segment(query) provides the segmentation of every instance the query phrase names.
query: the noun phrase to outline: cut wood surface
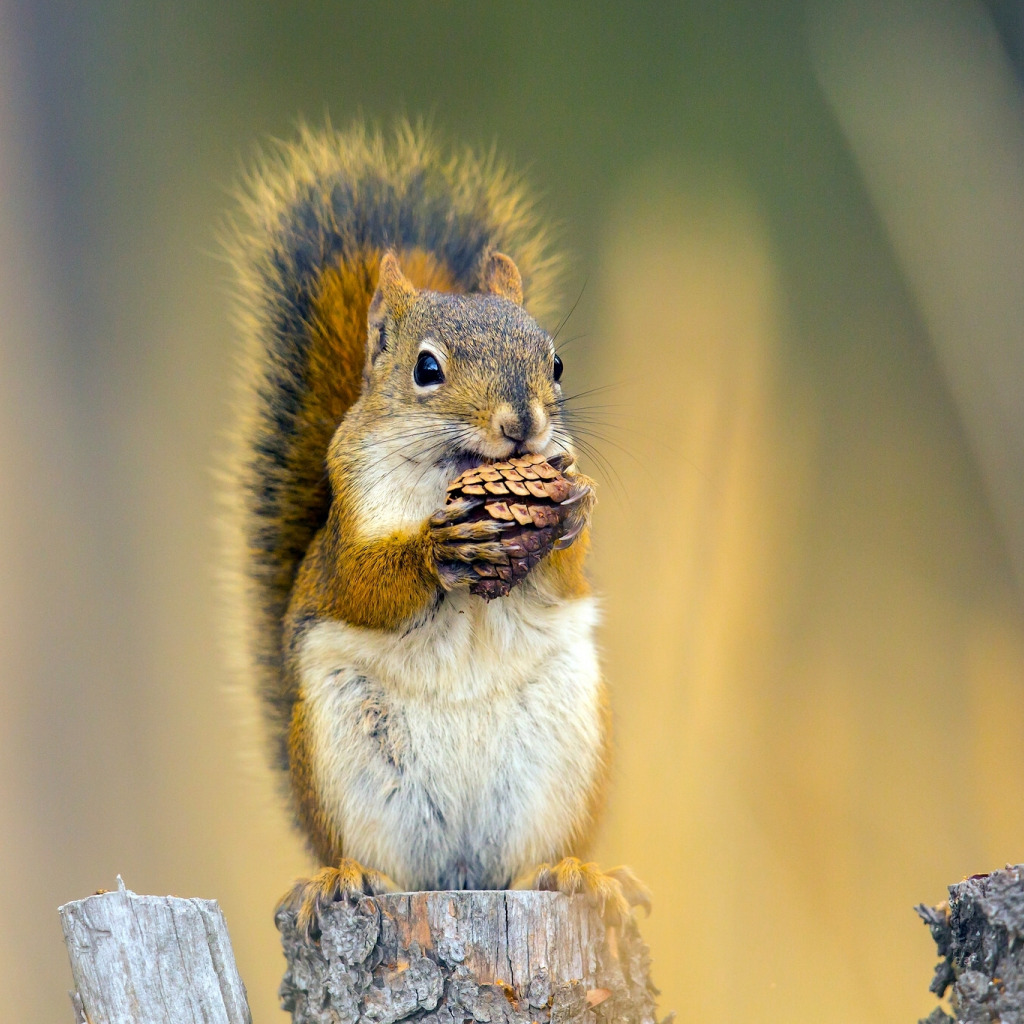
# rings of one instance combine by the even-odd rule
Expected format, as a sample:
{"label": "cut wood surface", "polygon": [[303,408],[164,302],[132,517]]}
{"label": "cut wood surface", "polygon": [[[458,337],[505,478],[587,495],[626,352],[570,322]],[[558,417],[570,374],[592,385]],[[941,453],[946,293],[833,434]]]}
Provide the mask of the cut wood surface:
{"label": "cut wood surface", "polygon": [[119,877],[119,889],[63,905],[59,910],[76,990],[72,995],[77,1023],[102,1024],[252,1024],[244,987],[238,974],[224,918],[216,901],[140,895],[128,891]]}
{"label": "cut wood surface", "polygon": [[441,891],[387,895],[330,904],[318,920],[319,937],[306,938],[296,932],[294,911],[281,910],[277,921],[289,966],[280,990],[284,1007],[292,1012],[294,1024],[392,1024],[399,1021],[450,1024],[472,1021],[515,1024],[614,1024],[657,1024],[648,950],[631,918],[621,929],[607,929],[583,897],[532,891]]}

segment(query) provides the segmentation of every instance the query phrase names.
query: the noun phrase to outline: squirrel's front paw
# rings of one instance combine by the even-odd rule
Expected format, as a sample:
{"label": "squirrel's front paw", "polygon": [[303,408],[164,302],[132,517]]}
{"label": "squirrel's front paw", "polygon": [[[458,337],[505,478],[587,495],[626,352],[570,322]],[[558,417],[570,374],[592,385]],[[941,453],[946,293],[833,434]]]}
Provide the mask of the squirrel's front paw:
{"label": "squirrel's front paw", "polygon": [[561,892],[567,895],[584,895],[606,923],[619,928],[631,917],[631,907],[641,906],[650,914],[650,892],[628,867],[622,866],[603,872],[592,862],[584,863],[575,857],[565,857],[555,865],[541,864],[515,883],[514,888]]}
{"label": "squirrel's front paw", "polygon": [[589,524],[596,497],[593,480],[581,473],[567,472],[565,476],[572,486],[569,495],[560,505],[568,510],[565,517],[563,531],[554,545],[554,550],[562,550],[571,545]]}
{"label": "squirrel's front paw", "polygon": [[296,913],[296,926],[300,934],[319,939],[319,915],[326,906],[333,902],[397,891],[397,886],[389,877],[380,872],[366,868],[353,859],[345,858],[335,867],[325,867],[310,879],[299,879],[279,902],[275,912],[288,911]]}
{"label": "squirrel's front paw", "polygon": [[507,559],[499,538],[509,524],[491,519],[487,520],[466,521],[465,517],[484,503],[471,499],[460,499],[445,506],[432,515],[428,523],[431,554],[434,569],[443,587],[448,590],[477,581],[481,575],[475,568],[503,565]]}

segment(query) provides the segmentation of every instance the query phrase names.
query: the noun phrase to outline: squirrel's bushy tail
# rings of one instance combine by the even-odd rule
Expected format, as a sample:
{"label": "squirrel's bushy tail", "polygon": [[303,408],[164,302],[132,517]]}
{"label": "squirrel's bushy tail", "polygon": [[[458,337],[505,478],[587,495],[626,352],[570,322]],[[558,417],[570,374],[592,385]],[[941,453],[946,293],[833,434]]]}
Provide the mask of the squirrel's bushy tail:
{"label": "squirrel's bushy tail", "polygon": [[555,267],[548,251],[547,234],[513,178],[491,155],[481,158],[468,152],[447,156],[424,130],[402,125],[388,138],[359,126],[346,132],[301,130],[296,143],[280,145],[262,161],[243,189],[241,214],[230,229],[227,246],[238,277],[238,317],[244,340],[236,418],[236,441],[227,472],[232,537],[228,565],[243,671],[256,685],[269,720],[275,762],[285,766],[287,729],[294,697],[283,671],[282,622],[297,569],[315,533],[325,522],[329,500],[325,463],[328,443],[345,412],[359,396],[365,355],[366,311],[376,283],[378,260],[384,249],[396,249],[408,277],[419,287],[465,292],[475,290],[484,256],[493,249],[510,254],[522,273],[527,308],[539,319],[551,313]]}

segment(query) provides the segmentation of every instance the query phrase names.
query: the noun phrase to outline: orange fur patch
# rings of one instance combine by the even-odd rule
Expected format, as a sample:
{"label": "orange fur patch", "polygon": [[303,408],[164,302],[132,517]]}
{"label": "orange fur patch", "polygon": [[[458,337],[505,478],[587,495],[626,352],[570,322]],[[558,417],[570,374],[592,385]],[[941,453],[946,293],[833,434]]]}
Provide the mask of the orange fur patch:
{"label": "orange fur patch", "polygon": [[[313,613],[373,628],[390,629],[422,609],[435,593],[437,584],[426,567],[425,537],[420,535],[397,536],[369,543],[358,541],[351,524],[344,495],[336,495],[327,521],[310,546],[292,590],[291,612]],[[372,249],[350,261],[324,270],[310,325],[311,341],[307,371],[308,388],[289,458],[297,465],[324,464],[331,436],[346,412],[360,396],[366,349],[367,315],[379,272],[381,251]],[[411,249],[397,254],[404,274],[417,289],[454,291],[454,277],[434,255],[422,249]],[[311,494],[308,507],[316,507]]]}
{"label": "orange fur patch", "polygon": [[344,495],[333,506],[328,523],[317,535],[299,571],[288,616],[289,623],[300,621],[310,615],[342,621],[361,627],[389,630],[394,629],[425,608],[437,593],[439,583],[428,567],[428,542],[426,528],[415,533],[399,533],[371,541],[360,541],[346,522]]}
{"label": "orange fur patch", "polygon": [[545,583],[558,597],[567,599],[583,597],[590,593],[590,586],[584,572],[583,567],[590,541],[589,529],[584,529],[576,540],[566,549],[552,552],[537,569],[545,572]]}
{"label": "orange fur patch", "polygon": [[[312,305],[311,343],[307,371],[307,390],[296,437],[294,457],[298,465],[308,465],[307,459],[323,461],[332,434],[346,412],[360,396],[366,352],[368,306],[376,288],[381,256],[379,249],[359,254],[354,260],[325,270],[321,279],[319,292]],[[403,271],[412,284],[419,289],[450,291],[454,289],[454,278],[432,253],[416,248],[398,254]]]}

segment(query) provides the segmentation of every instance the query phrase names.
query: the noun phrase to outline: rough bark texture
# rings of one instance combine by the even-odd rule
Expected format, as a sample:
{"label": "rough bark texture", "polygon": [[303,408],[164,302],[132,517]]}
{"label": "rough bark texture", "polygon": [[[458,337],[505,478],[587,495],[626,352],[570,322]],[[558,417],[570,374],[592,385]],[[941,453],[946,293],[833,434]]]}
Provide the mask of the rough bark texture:
{"label": "rough bark texture", "polygon": [[568,897],[558,893],[523,891],[441,892],[388,895],[331,904],[320,917],[320,941],[302,938],[295,930],[294,912],[280,911],[277,920],[289,966],[280,990],[283,1007],[292,1012],[294,1024],[391,1024],[400,1020],[426,1024],[462,1024],[467,1021],[507,1024],[656,1024],[655,989],[649,978],[650,953],[631,919],[622,930],[608,930],[583,897]]}
{"label": "rough bark texture", "polygon": [[987,875],[975,876],[949,887],[949,902],[933,908],[922,905],[916,909],[928,925],[943,960],[938,964],[930,989],[940,998],[950,989],[952,1017],[939,1007],[925,1020],[929,1024],[945,1024],[954,1020],[963,1024],[1024,1024],[1024,865],[1016,865]]}
{"label": "rough bark texture", "polygon": [[238,975],[224,918],[216,901],[137,895],[127,890],[119,878],[119,889],[63,905],[59,910],[76,990],[72,995],[76,1024],[84,1020],[94,1024],[252,1024],[244,987]]}

